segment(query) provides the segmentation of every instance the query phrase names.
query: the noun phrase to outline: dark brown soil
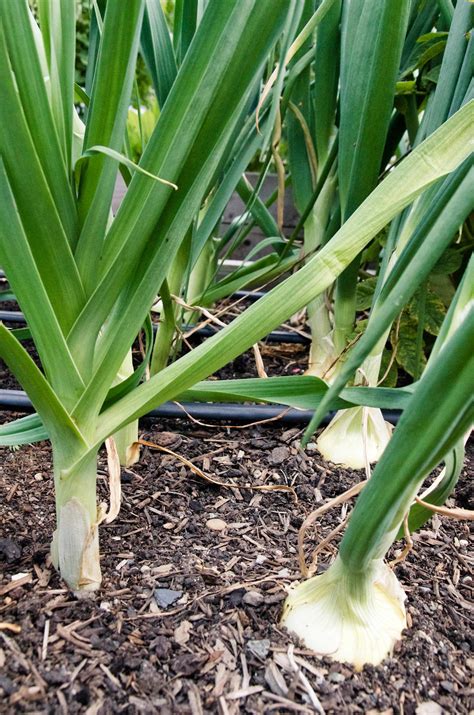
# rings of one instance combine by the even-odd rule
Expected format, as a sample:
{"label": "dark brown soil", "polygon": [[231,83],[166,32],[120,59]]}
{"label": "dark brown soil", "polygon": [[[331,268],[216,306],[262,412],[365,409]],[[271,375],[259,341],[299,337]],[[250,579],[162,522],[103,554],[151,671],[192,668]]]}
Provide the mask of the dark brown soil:
{"label": "dark brown soil", "polygon": [[[0,711],[6,713],[193,713],[313,713],[318,698],[325,713],[469,713],[474,661],[469,647],[472,580],[468,525],[435,517],[415,538],[414,549],[396,571],[407,592],[410,626],[394,657],[357,675],[352,668],[315,657],[297,645],[293,652],[298,672],[292,672],[290,640],[277,624],[287,585],[299,578],[296,550],[297,531],[305,516],[317,505],[357,482],[362,475],[322,463],[313,450],[303,455],[298,448],[298,431],[255,427],[239,430],[216,426],[210,429],[185,421],[160,424],[142,435],[186,457],[207,474],[234,486],[229,488],[210,485],[173,457],[145,448],[139,465],[123,474],[123,509],[115,522],[101,528],[103,587],[93,600],[76,600],[66,589],[48,560],[49,541],[55,522],[49,446],[43,444],[14,451],[3,449],[0,471],[0,596]],[[340,521],[345,510],[337,508],[307,538],[308,551]],[[465,469],[453,504],[468,507],[471,474]],[[106,464],[102,455],[99,476],[100,499],[107,499]],[[292,487],[293,491],[244,489],[248,484]],[[207,524],[211,518],[225,522],[223,531],[212,530]],[[156,597],[177,597],[168,608],[157,605]],[[323,569],[336,552],[333,547],[321,559]],[[22,573],[16,585],[11,578]]]}

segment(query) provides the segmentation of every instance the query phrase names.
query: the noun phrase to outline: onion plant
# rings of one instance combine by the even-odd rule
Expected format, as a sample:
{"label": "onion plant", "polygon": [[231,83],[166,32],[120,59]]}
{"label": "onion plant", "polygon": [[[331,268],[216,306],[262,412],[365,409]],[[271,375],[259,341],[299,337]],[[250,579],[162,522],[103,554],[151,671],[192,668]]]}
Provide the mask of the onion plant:
{"label": "onion plant", "polygon": [[[384,561],[384,557],[399,531],[425,478],[462,439],[474,422],[474,359],[472,353],[472,342],[474,338],[474,301],[472,291],[465,283],[455,316],[448,315],[445,328],[436,345],[436,352],[417,386],[392,438],[359,498],[340,546],[337,558],[326,572],[303,582],[290,592],[285,605],[283,623],[311,648],[336,660],[351,662],[359,669],[366,663],[378,664],[391,652],[406,625],[405,594],[393,571]],[[435,411],[432,402],[432,395],[437,395]]]}
{"label": "onion plant", "polygon": [[[58,527],[53,539],[53,560],[73,589],[95,589],[100,582],[97,527],[104,514],[98,514],[95,495],[96,450],[91,450],[99,413],[156,294],[186,236],[192,220],[236,130],[243,111],[253,97],[268,54],[277,40],[286,35],[295,3],[281,1],[271,10],[254,1],[245,4],[210,2],[192,44],[179,50],[185,58],[116,218],[111,222],[111,201],[124,140],[125,127],[145,6],[144,0],[131,0],[124,14],[121,1],[109,0],[101,25],[81,156],[73,163],[75,2],[43,0],[39,3],[40,31],[31,18],[26,0],[16,3],[0,2],[0,118],[1,264],[24,312],[42,364],[42,373],[9,333],[2,327],[1,353],[29,393],[50,435],[53,451]],[[112,394],[120,395],[130,388],[131,379],[116,386]]]}
{"label": "onion plant", "polygon": [[[289,165],[296,204],[304,220],[304,253],[310,255],[327,241],[374,187],[384,171],[389,170],[395,156],[399,162],[410,148],[425,137],[472,96],[470,62],[472,43],[468,33],[472,25],[472,6],[465,0],[458,1],[452,20],[439,8],[418,3],[363,0],[335,3],[317,30],[314,60],[314,80],[307,63],[294,85],[291,98],[300,111],[288,117]],[[356,312],[363,298],[363,309],[369,308],[398,255],[425,211],[432,215],[445,205],[441,199],[432,200],[439,188],[433,188],[412,211],[413,221],[402,215],[393,223],[389,237],[381,236],[368,251],[360,254],[338,279],[328,293],[307,306],[312,338],[308,372],[332,383],[343,365],[352,344],[364,330],[356,325]],[[354,468],[361,468],[378,460],[390,438],[391,428],[378,409],[362,407],[338,414],[317,440],[318,449],[328,460]],[[355,383],[373,386],[393,372],[390,368],[397,358],[385,349],[391,326],[387,326],[387,333],[355,375]],[[453,220],[444,226],[446,248],[469,212],[468,185],[464,182],[463,189],[466,200]],[[427,52],[436,39],[443,49],[448,28],[449,32],[441,68],[439,50]],[[440,70],[437,85],[428,79],[429,73]],[[376,312],[375,302],[370,315]],[[425,231],[429,220],[426,214]]]}
{"label": "onion plant", "polygon": [[[456,172],[468,155],[473,103],[466,104],[416,147],[410,155],[384,179],[313,258],[216,335],[140,384],[144,366],[116,384],[118,375],[141,328],[149,336],[148,314],[158,289],[162,298],[170,270],[183,245],[250,102],[254,102],[265,66],[277,41],[286,49],[300,20],[301,4],[288,0],[271,3],[210,0],[190,44],[183,38],[180,47],[181,64],[139,164],[133,167],[123,153],[124,134],[144,11],[154,7],[151,0],[129,0],[126,17],[120,0],[108,0],[99,38],[81,153],[76,157],[73,72],[74,2],[43,0],[40,31],[31,21],[26,2],[0,1],[0,263],[24,313],[42,364],[39,368],[13,333],[0,324],[0,355],[27,392],[38,414],[0,429],[3,444],[22,431],[24,440],[37,435],[42,424],[52,443],[57,515],[57,526],[52,545],[53,561],[72,590],[94,590],[101,584],[97,530],[101,520],[111,520],[117,512],[117,484],[113,484],[114,506],[107,511],[96,504],[96,467],[98,450],[107,438],[159,404],[182,394],[245,350],[329,288],[380,230],[433,183]],[[119,161],[134,173],[117,215],[112,219],[110,208]],[[286,66],[279,64],[275,91],[262,106],[272,129]],[[335,0],[325,0],[308,23],[322,17],[321,8],[330,9]],[[321,382],[313,378],[306,390],[320,393]],[[43,35],[44,56],[38,53],[37,32]],[[54,31],[60,21],[63,31],[59,37]]]}

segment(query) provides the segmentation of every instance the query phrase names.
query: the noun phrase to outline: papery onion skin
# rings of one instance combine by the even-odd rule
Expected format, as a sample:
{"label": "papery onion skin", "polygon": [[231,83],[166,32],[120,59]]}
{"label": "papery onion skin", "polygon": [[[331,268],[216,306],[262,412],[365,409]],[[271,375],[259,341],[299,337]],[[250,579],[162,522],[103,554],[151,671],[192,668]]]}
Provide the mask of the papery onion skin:
{"label": "papery onion skin", "polygon": [[367,664],[377,665],[392,652],[406,625],[405,594],[395,575],[383,561],[375,561],[366,573],[349,571],[339,556],[328,571],[301,583],[291,590],[285,603],[281,624],[319,655],[324,655],[336,661],[350,663],[359,671]]}

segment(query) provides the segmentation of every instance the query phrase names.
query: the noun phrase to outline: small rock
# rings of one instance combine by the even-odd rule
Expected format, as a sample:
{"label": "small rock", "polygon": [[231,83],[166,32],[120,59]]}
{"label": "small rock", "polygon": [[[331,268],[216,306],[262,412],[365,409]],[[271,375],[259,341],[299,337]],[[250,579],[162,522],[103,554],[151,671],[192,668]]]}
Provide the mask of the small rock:
{"label": "small rock", "polygon": [[6,676],[4,676],[0,675],[0,690],[3,690],[4,694],[8,696],[15,692],[16,688],[12,680]]}
{"label": "small rock", "polygon": [[426,701],[417,706],[415,711],[416,715],[442,715],[443,710],[441,706],[437,703],[433,701]]}
{"label": "small rock", "polygon": [[454,688],[454,684],[453,683],[449,681],[443,680],[440,684],[443,689],[444,690],[449,693],[453,692]]}
{"label": "small rock", "polygon": [[345,679],[344,675],[338,672],[331,672],[328,676],[328,680],[331,682],[336,683],[340,683],[344,681]]}
{"label": "small rock", "polygon": [[284,431],[280,438],[282,442],[288,442],[297,436],[300,430],[297,428],[291,428],[291,429]]}
{"label": "small rock", "polygon": [[171,589],[165,588],[157,588],[154,592],[154,597],[156,602],[159,607],[165,609],[174,603],[182,596],[182,592]]}
{"label": "small rock", "polygon": [[227,524],[224,520],[217,518],[211,518],[213,519],[209,519],[206,523],[206,527],[211,530],[220,532],[221,531],[225,530],[227,528]]}
{"label": "small rock", "polygon": [[289,456],[289,451],[287,447],[279,446],[281,447],[275,447],[272,451],[270,456],[270,460],[272,464],[277,465],[282,464]]}
{"label": "small rock", "polygon": [[15,542],[9,538],[0,538],[0,558],[4,558],[8,562],[12,562],[18,560],[21,556],[21,547]]}
{"label": "small rock", "polygon": [[69,676],[63,668],[50,670],[46,670],[45,668],[41,668],[41,674],[44,679],[49,685],[54,686],[59,686],[63,684],[69,680]]}
{"label": "small rock", "polygon": [[251,606],[257,607],[261,605],[264,600],[264,596],[259,592],[255,590],[251,590],[246,592],[242,599],[245,604]]}
{"label": "small rock", "polygon": [[166,431],[154,434],[154,441],[161,446],[166,447],[170,447],[171,445],[176,448],[181,444],[182,440],[182,436],[176,433],[168,432],[164,432]]}
{"label": "small rock", "polygon": [[474,671],[474,658],[467,658],[466,663],[467,667],[472,671]]}
{"label": "small rock", "polygon": [[269,652],[270,648],[270,639],[262,639],[260,640],[249,640],[247,643],[247,650],[253,655],[263,659],[266,657]]}
{"label": "small rock", "polygon": [[41,472],[37,473],[34,476],[35,481],[39,481],[37,482],[43,481],[43,476]]}

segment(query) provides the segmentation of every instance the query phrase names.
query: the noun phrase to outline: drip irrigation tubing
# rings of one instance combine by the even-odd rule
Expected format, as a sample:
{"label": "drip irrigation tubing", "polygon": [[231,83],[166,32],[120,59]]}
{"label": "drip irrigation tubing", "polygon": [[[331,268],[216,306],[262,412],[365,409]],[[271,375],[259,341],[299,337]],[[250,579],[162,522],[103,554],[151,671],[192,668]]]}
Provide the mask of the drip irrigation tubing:
{"label": "drip irrigation tubing", "polygon": [[[272,420],[268,425],[303,425],[308,424],[314,413],[310,410],[299,410],[282,405],[266,404],[260,404],[244,405],[232,403],[184,403],[166,402],[146,414],[142,419],[151,420],[159,418],[178,419],[187,419],[188,415],[199,421],[226,422],[237,424],[244,424]],[[25,392],[17,390],[0,390],[0,410],[12,412],[33,412],[33,407]],[[400,414],[399,410],[382,410],[385,420],[393,424],[397,424]],[[323,424],[328,424],[334,415],[333,411],[323,419]]]}
{"label": "drip irrigation tubing", "polygon": [[[281,330],[276,330],[267,335],[264,339],[267,343],[271,343],[278,344],[282,343],[301,344],[309,344],[309,338],[296,332],[289,332]],[[0,311],[0,321],[6,323],[10,323],[26,325],[26,319],[22,312],[18,311]],[[202,337],[209,337],[213,335],[221,329],[214,326],[205,326],[196,331],[196,334]],[[191,329],[193,326],[184,326],[184,330]],[[156,332],[156,326],[154,323],[153,328]]]}

